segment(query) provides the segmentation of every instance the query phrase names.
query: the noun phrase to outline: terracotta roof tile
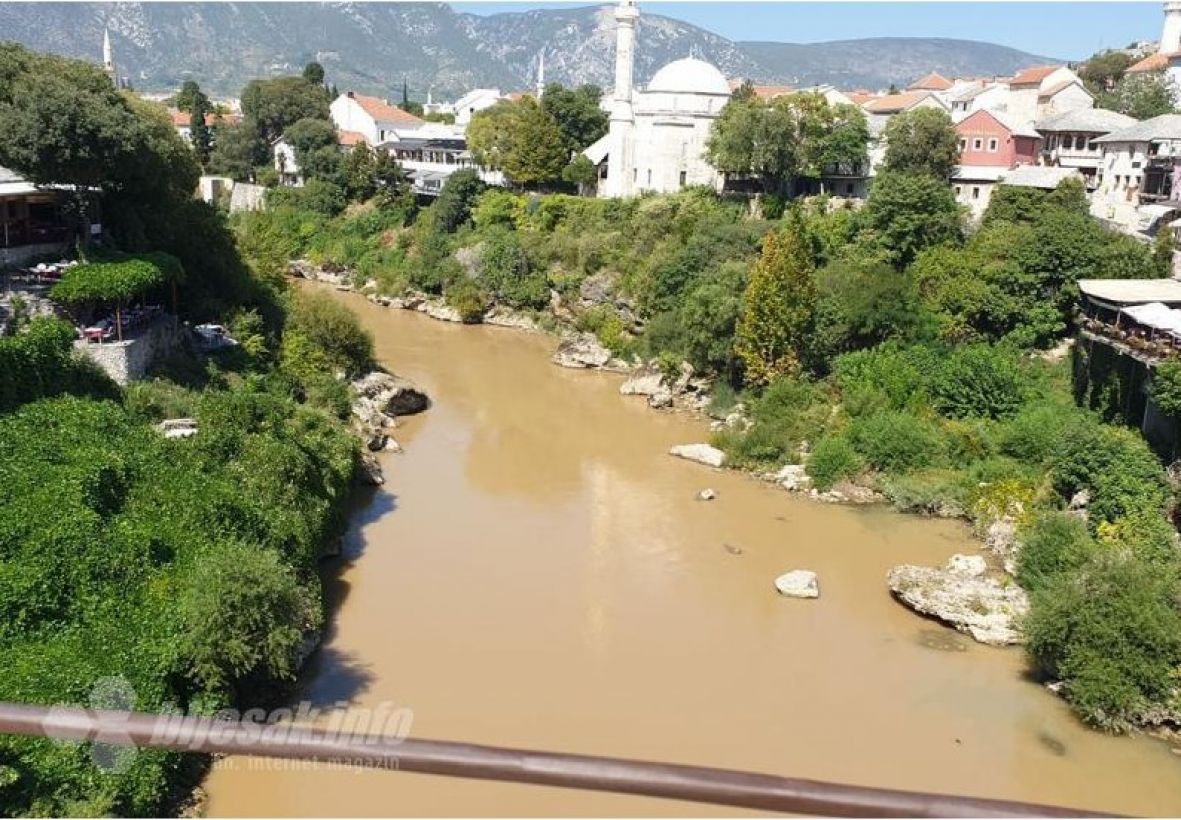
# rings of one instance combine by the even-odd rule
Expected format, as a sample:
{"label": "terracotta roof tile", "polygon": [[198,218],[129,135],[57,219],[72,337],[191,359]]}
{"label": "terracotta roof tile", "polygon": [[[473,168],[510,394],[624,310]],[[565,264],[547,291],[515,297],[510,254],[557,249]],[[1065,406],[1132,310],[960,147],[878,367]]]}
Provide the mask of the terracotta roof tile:
{"label": "terracotta roof tile", "polygon": [[1010,86],[1018,86],[1039,85],[1048,76],[1063,66],[1056,65],[1045,65],[1032,67],[1021,70],[1010,81]]}
{"label": "terracotta roof tile", "polygon": [[1144,73],[1162,70],[1168,67],[1170,57],[1177,56],[1174,54],[1159,52],[1145,58],[1134,64],[1127,69],[1127,73]]}
{"label": "terracotta roof tile", "polygon": [[341,146],[348,147],[352,147],[367,141],[364,135],[358,132],[343,130],[339,132],[338,142]]}
{"label": "terracotta roof tile", "polygon": [[954,83],[936,72],[932,72],[913,83],[908,87],[908,90],[918,90],[941,91],[946,90],[952,87]]}
{"label": "terracotta roof tile", "polygon": [[357,102],[365,112],[369,114],[375,121],[406,125],[420,125],[423,120],[391,104],[387,101],[379,98],[349,92],[349,96]]}
{"label": "terracotta roof tile", "polygon": [[866,111],[879,114],[894,113],[907,110],[930,96],[932,92],[924,90],[917,90],[882,96],[863,105]]}
{"label": "terracotta roof tile", "polygon": [[[241,120],[240,115],[230,114],[223,114],[207,113],[205,116],[205,123],[209,128],[217,124],[235,124]],[[191,113],[169,108],[168,112],[174,127],[190,127],[191,123]]]}
{"label": "terracotta roof tile", "polygon": [[853,92],[847,92],[846,95],[855,104],[859,106],[864,106],[868,103],[873,101],[879,99],[880,95],[865,91],[855,91]]}

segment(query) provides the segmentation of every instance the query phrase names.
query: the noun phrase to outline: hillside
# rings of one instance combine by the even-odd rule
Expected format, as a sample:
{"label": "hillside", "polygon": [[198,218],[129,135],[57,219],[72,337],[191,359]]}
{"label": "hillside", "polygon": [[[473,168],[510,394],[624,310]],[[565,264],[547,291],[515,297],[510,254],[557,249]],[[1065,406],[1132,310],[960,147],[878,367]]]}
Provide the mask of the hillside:
{"label": "hillside", "polygon": [[[172,90],[191,77],[216,94],[233,95],[251,78],[294,71],[313,58],[324,64],[330,81],[341,87],[396,97],[405,79],[414,99],[423,99],[432,86],[437,97],[453,96],[474,86],[495,86],[507,91],[533,86],[538,52],[546,48],[547,79],[573,84],[589,82],[610,86],[613,68],[613,19],[607,6],[593,6],[479,16],[459,13],[442,3],[28,3],[0,2],[0,38],[16,40],[34,48],[95,61],[100,59],[103,27],[110,26],[118,69],[141,91]],[[663,63],[694,53],[718,65],[726,74],[771,83],[813,84],[826,82],[848,87],[883,87],[893,82],[902,86],[931,69],[950,74],[1006,74],[1019,67],[1049,60],[997,45],[957,40],[891,38],[808,44],[735,42],[684,22],[645,12],[640,25],[636,76],[643,82]]]}

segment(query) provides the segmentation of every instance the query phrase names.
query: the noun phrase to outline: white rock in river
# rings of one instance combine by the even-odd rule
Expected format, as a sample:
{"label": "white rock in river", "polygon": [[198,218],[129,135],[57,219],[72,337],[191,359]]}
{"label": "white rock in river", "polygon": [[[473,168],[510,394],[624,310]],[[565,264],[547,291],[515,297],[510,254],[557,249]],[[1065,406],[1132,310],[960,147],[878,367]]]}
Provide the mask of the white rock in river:
{"label": "white rock in river", "polygon": [[664,385],[664,375],[659,366],[654,362],[646,365],[635,371],[620,387],[620,393],[624,395],[633,395],[654,396],[661,392],[668,392]]}
{"label": "white rock in river", "polygon": [[805,466],[800,464],[789,464],[782,467],[774,476],[774,480],[787,490],[792,491],[809,489],[811,485],[811,479],[806,473]]}
{"label": "white rock in river", "polygon": [[775,586],[779,593],[788,597],[803,598],[819,598],[819,592],[816,573],[808,570],[792,570],[776,578]]}
{"label": "white rock in river", "polygon": [[916,611],[936,618],[986,644],[1003,645],[1020,643],[1023,639],[1018,625],[1030,607],[1027,595],[1015,582],[1004,583],[979,571],[981,562],[970,560],[979,556],[954,556],[944,569],[905,565],[892,568],[887,575],[888,587],[899,600]]}
{"label": "white rock in river", "polygon": [[945,569],[952,573],[973,577],[983,576],[987,570],[987,565],[983,556],[975,555],[955,554],[949,560]]}
{"label": "white rock in river", "polygon": [[668,451],[671,455],[714,467],[720,467],[724,465],[726,457],[724,452],[707,444],[698,443],[694,444],[675,445]]}
{"label": "white rock in river", "polygon": [[716,492],[711,488],[705,488],[697,494],[697,500],[707,501],[715,499],[717,496]]}
{"label": "white rock in river", "polygon": [[555,363],[561,366],[571,368],[603,368],[612,361],[612,353],[600,343],[594,334],[584,332],[566,336],[560,343],[552,358]]}

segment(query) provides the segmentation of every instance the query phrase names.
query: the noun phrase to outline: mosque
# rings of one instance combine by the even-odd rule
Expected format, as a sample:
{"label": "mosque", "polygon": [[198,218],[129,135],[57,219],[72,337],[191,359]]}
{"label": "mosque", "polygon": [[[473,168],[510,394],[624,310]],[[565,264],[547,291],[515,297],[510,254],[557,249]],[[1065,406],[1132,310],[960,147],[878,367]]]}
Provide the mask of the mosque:
{"label": "mosque", "polygon": [[686,186],[703,185],[719,189],[724,179],[706,160],[705,151],[713,122],[732,96],[726,77],[712,64],[691,56],[662,66],[643,91],[635,89],[633,79],[636,26],[639,15],[635,0],[620,0],[615,11],[617,26],[615,81],[608,134],[583,152],[601,169],[598,193],[601,197],[628,197],[650,192],[673,192]]}

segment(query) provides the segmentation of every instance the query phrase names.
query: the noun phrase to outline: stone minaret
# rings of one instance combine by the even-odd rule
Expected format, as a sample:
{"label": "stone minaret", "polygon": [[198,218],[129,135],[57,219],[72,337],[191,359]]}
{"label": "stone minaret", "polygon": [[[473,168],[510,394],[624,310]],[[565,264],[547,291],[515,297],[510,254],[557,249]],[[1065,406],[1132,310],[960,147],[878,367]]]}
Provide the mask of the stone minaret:
{"label": "stone minaret", "polygon": [[639,13],[634,0],[619,0],[615,13],[617,29],[615,88],[609,128],[608,151],[608,174],[601,191],[602,195],[610,197],[623,197],[631,195],[634,189],[634,113],[633,104],[635,29]]}
{"label": "stone minaret", "polygon": [[1170,0],[1164,3],[1164,25],[1158,52],[1165,54],[1170,54],[1181,51],[1181,3],[1176,0]]}
{"label": "stone minaret", "polygon": [[103,70],[111,80],[114,86],[118,89],[119,83],[113,57],[113,51],[109,34],[109,28],[104,27],[103,52]]}
{"label": "stone minaret", "polygon": [[543,47],[539,54],[536,84],[536,98],[540,101],[544,93],[545,85],[545,50]]}

